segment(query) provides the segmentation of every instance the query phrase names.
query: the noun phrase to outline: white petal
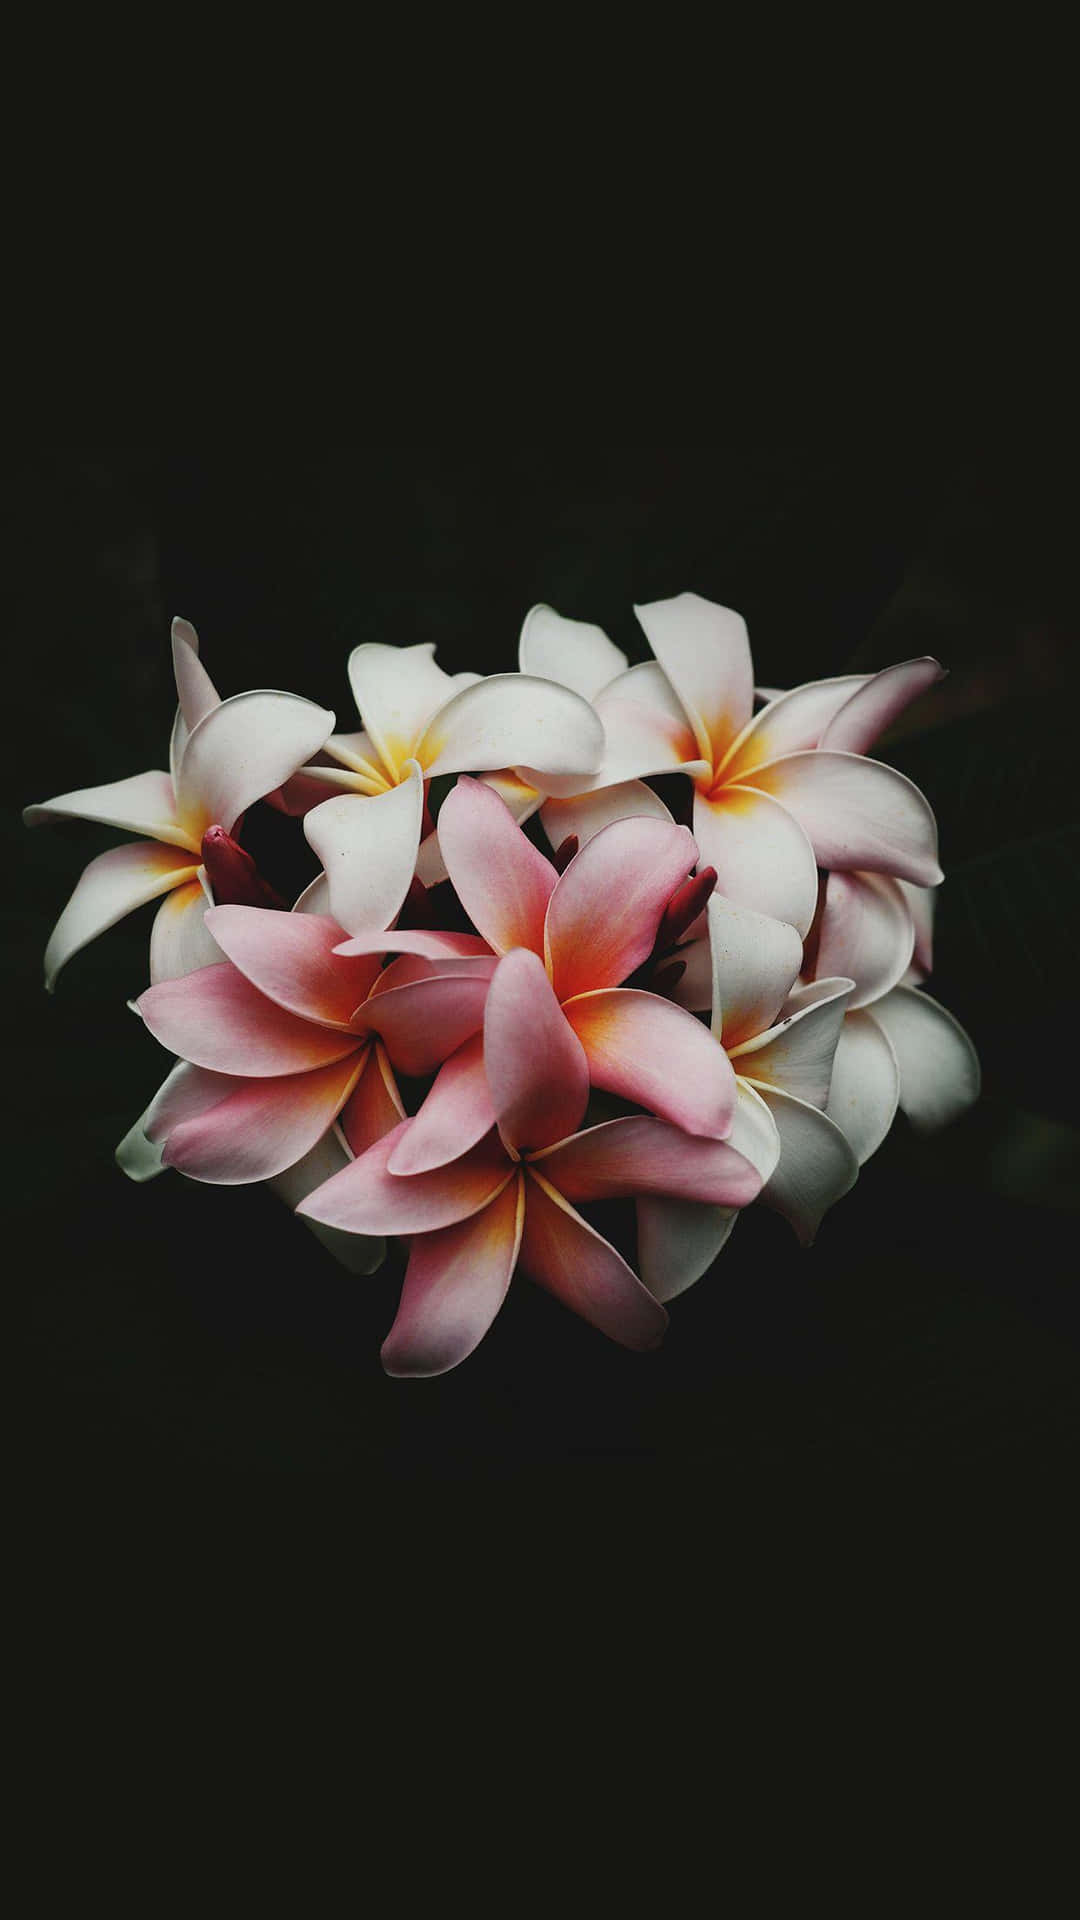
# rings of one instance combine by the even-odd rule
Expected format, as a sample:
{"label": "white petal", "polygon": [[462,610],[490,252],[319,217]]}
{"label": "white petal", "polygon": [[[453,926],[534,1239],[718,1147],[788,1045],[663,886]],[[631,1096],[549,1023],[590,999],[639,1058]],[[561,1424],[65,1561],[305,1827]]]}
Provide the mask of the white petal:
{"label": "white petal", "polygon": [[26,807],[23,812],[24,823],[32,827],[57,818],[81,818],[133,832],[199,853],[202,835],[195,835],[178,820],[170,776],[162,771],[150,771],[97,787],[69,792],[46,802]]}
{"label": "white petal", "polygon": [[900,1105],[915,1128],[931,1131],[952,1121],[978,1098],[981,1081],[979,1061],[973,1043],[951,1013],[923,991],[899,986],[869,1009],[870,1015],[885,1032],[894,1050],[900,1071]]}
{"label": "white petal", "polygon": [[804,828],[821,867],[886,872],[926,886],[938,885],[943,877],[937,855],[937,825],[927,799],[911,781],[888,765],[855,754],[822,749],[785,755],[745,776],[750,787],[773,795]]}
{"label": "white petal", "polygon": [[205,881],[205,869],[199,868],[199,877],[169,893],[155,916],[151,932],[150,953],[150,977],[152,983],[183,977],[205,966],[220,964],[223,956],[204,924],[205,913],[213,901]]}
{"label": "white petal", "polygon": [[797,977],[802,961],[802,940],[792,925],[739,905],[717,892],[707,902],[712,974],[712,1031],[730,1049],[743,1041],[769,1030]]}
{"label": "white petal", "polygon": [[824,729],[839,710],[872,677],[867,675],[847,675],[804,684],[770,698],[769,704],[753,717],[730,748],[719,772],[726,781],[737,781],[756,766],[787,753],[816,747]]}
{"label": "white petal", "polygon": [[544,797],[540,791],[523,780],[511,768],[485,773],[479,776],[482,783],[491,787],[503,801],[517,823],[522,824],[540,808]]}
{"label": "white petal", "polygon": [[332,917],[331,913],[329,883],[325,872],[318,875],[300,894],[292,907],[292,911]]}
{"label": "white petal", "polygon": [[403,904],[414,874],[423,812],[423,785],[416,762],[407,762],[408,776],[384,794],[368,797],[347,795],[330,799],[304,816],[303,831],[323,864],[327,877],[332,915],[350,935],[383,930],[391,924]]}
{"label": "white petal", "polygon": [[641,780],[623,782],[567,799],[548,799],[540,809],[540,819],[549,841],[556,850],[569,835],[576,835],[581,849],[604,827],[627,818],[642,816],[671,821],[673,817],[664,802]]}
{"label": "white petal", "polygon": [[746,624],[739,613],[689,592],[673,598],[638,606],[634,610],[656,656],[692,724],[702,758],[717,768],[726,750],[751,717],[753,698],[753,674]]}
{"label": "white petal", "polygon": [[680,1295],[705,1274],[729,1238],[740,1210],[655,1196],[643,1196],[637,1200],[637,1266],[641,1279],[655,1299],[665,1304]]}
{"label": "white petal", "polygon": [[234,696],[209,712],[191,732],[181,758],[177,789],[177,812],[188,829],[201,835],[208,825],[217,824],[231,832],[240,816],[257,800],[278,787],[318,752],[334,726],[334,715],[311,702],[288,693],[260,689]]}
{"label": "white petal", "polygon": [[406,761],[416,757],[416,747],[431,717],[453,697],[457,682],[434,662],[434,645],[428,642],[401,648],[380,643],[365,643],[353,649],[348,662],[349,680],[366,732],[386,772],[394,781],[402,777]]}
{"label": "white petal", "polygon": [[912,965],[921,979],[933,973],[933,929],[937,900],[937,890],[902,880],[898,882],[912,916],[915,932],[915,943]]}
{"label": "white petal", "polygon": [[512,673],[493,675],[459,691],[433,717],[417,746],[416,755],[427,778],[450,772],[520,769],[531,785],[543,784],[533,773],[587,777],[599,769],[604,749],[604,729],[595,711],[583,698],[555,682]]}
{"label": "white petal", "polygon": [[861,1166],[875,1152],[885,1138],[895,1117],[900,1088],[900,1076],[895,1054],[882,1028],[877,1025],[869,1012],[855,1010],[845,1016],[835,1053],[829,1096],[825,1111],[844,1132]]}
{"label": "white petal", "polygon": [[155,842],[138,841],[108,850],[89,863],[80,878],[50,938],[45,953],[45,986],[52,993],[59,971],[75,953],[136,908],[194,879],[198,867],[189,852]]}
{"label": "white petal", "polygon": [[913,919],[900,883],[883,874],[833,871],[826,878],[815,970],[821,976],[845,976],[855,981],[855,990],[849,1004],[852,1009],[869,1005],[901,981],[910,963],[916,934]]}
{"label": "white petal", "polygon": [[842,1130],[820,1110],[772,1087],[758,1089],[777,1126],[781,1144],[780,1161],[760,1197],[789,1220],[803,1246],[812,1244],[825,1212],[854,1185],[858,1172],[858,1161]]}
{"label": "white petal", "polygon": [[818,743],[824,749],[864,753],[901,712],[922,693],[946,676],[945,671],[935,658],[924,656],[889,667],[872,676],[837,713],[824,730]]}
{"label": "white petal", "polygon": [[753,788],[734,786],[719,789],[712,798],[699,792],[694,795],[693,832],[699,846],[702,866],[712,865],[718,873],[717,887],[725,896],[775,920],[789,923],[805,938],[817,907],[818,879],[814,852],[802,827],[776,799]]}
{"label": "white petal", "polygon": [[555,681],[569,688],[591,702],[597,693],[628,666],[627,656],[615,646],[598,626],[564,617],[547,605],[540,604],[532,608],[525,618],[519,640],[519,666],[522,673]]}
{"label": "white petal", "polygon": [[[339,1126],[335,1123],[310,1151],[292,1166],[265,1183],[292,1210],[334,1174],[338,1173],[353,1157],[344,1141]],[[308,1216],[301,1216],[305,1224],[346,1270],[358,1274],[371,1274],[381,1265],[385,1255],[386,1242],[381,1238],[349,1233],[314,1220]]]}
{"label": "white petal", "polygon": [[179,705],[184,725],[189,734],[202,719],[220,703],[220,697],[199,657],[197,636],[191,624],[179,618],[172,621],[171,636],[174,671]]}
{"label": "white petal", "polygon": [[850,979],[816,982],[812,998],[804,991],[793,1010],[786,1010],[781,1021],[757,1037],[728,1050],[737,1074],[750,1079],[758,1086],[776,1087],[799,1099],[823,1108],[828,1098],[834,1052],[853,985]]}
{"label": "white petal", "polygon": [[141,1115],[115,1149],[115,1162],[130,1180],[137,1183],[148,1181],[164,1171],[161,1146],[148,1140],[143,1130]]}

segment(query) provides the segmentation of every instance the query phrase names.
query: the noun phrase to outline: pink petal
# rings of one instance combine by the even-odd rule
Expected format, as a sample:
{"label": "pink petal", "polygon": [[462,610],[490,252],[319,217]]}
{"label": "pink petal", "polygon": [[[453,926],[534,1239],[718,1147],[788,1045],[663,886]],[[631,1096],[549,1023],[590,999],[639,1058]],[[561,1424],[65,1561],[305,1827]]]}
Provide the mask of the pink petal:
{"label": "pink petal", "polygon": [[825,1212],[853,1186],[858,1175],[858,1160],[841,1130],[819,1109],[772,1087],[760,1090],[777,1126],[781,1144],[780,1162],[763,1190],[762,1199],[787,1218],[804,1247],[813,1243]]}
{"label": "pink petal", "polygon": [[861,1167],[883,1142],[895,1117],[900,1089],[900,1075],[892,1045],[868,1012],[852,1011],[845,1017],[837,1044],[826,1113],[842,1129]]}
{"label": "pink petal", "polygon": [[447,1372],[471,1354],[492,1323],[505,1298],[518,1257],[525,1212],[524,1179],[519,1173],[488,1206],[461,1222],[435,1232],[416,1235],[411,1244],[409,1262],[397,1315],[382,1349],[382,1364],[390,1376],[430,1377]]}
{"label": "pink petal", "polygon": [[191,733],[182,753],[177,779],[177,814],[187,828],[201,835],[207,826],[218,823],[231,833],[241,814],[258,799],[279,786],[317,752],[334,726],[333,714],[300,697],[276,691],[252,691],[229,698],[207,713]]}
{"label": "pink petal", "polygon": [[424,929],[392,929],[388,931],[357,935],[339,943],[334,952],[341,955],[355,955],[397,953],[414,955],[436,963],[445,959],[491,957],[488,945],[480,936]]}
{"label": "pink petal", "polygon": [[403,1132],[389,1164],[391,1173],[409,1175],[447,1164],[473,1147],[497,1123],[484,1062],[483,1033],[477,1033],[445,1062],[410,1126]]}
{"label": "pink petal", "polygon": [[637,1256],[643,1282],[656,1300],[666,1303],[684,1292],[707,1272],[729,1238],[741,1209],[699,1204],[646,1194],[637,1200]]}
{"label": "pink petal", "polygon": [[407,1235],[432,1232],[475,1214],[497,1196],[514,1176],[515,1168],[494,1130],[466,1155],[447,1166],[403,1178],[388,1172],[388,1162],[410,1122],[406,1120],[336,1175],[296,1210],[303,1215],[354,1232]]}
{"label": "pink petal", "polygon": [[835,871],[827,875],[814,972],[822,976],[849,976],[856,984],[848,1006],[852,1010],[869,1004],[893,988],[902,978],[912,957],[915,933],[911,914],[899,883],[884,874]]}
{"label": "pink petal", "polygon": [[313,1070],[351,1055],[363,1044],[361,1036],[314,1025],[280,1008],[255,989],[231,963],[224,962],[177,979],[164,980],[145,991],[135,1004],[149,1029],[162,1044],[183,1059],[218,1072],[265,1077]]}
{"label": "pink petal", "polygon": [[328,881],[331,912],[348,934],[355,935],[384,930],[399,913],[412,881],[423,815],[423,788],[416,763],[409,763],[411,770],[402,783],[377,796],[344,795],[327,800],[304,815],[303,832],[323,864]]}
{"label": "pink petal", "polygon": [[169,1132],[163,1152],[164,1162],[193,1178],[216,1184],[241,1184],[268,1179],[280,1173],[309,1152],[332,1123],[349,1096],[363,1066],[363,1055],[354,1056],[310,1072],[246,1081],[240,1088],[196,1117],[183,1122]]}
{"label": "pink petal", "polygon": [[143,1117],[143,1127],[148,1139],[156,1143],[164,1141],[176,1127],[202,1115],[250,1083],[234,1075],[216,1073],[179,1061],[156,1092]]}
{"label": "pink petal", "polygon": [[159,770],[135,775],[107,785],[69,792],[47,802],[24,808],[23,823],[33,826],[58,818],[82,818],[130,831],[200,854],[201,829],[195,833],[179,822],[169,775]]}
{"label": "pink petal", "polygon": [[378,953],[362,958],[342,957],[338,951],[343,931],[335,919],[314,914],[278,912],[257,907],[221,906],[210,909],[206,926],[224,954],[258,990],[283,1009],[324,1026],[348,1029],[353,1011],[367,997],[381,968]]}
{"label": "pink petal", "polygon": [[762,1177],[748,1160],[726,1142],[691,1135],[663,1121],[643,1116],[632,1116],[600,1124],[559,1142],[545,1151],[530,1156],[529,1165],[571,1203],[630,1197],[647,1193],[737,1207],[749,1204],[762,1188]]}
{"label": "pink petal", "polygon": [[221,964],[221,952],[205,925],[205,915],[210,905],[204,871],[200,867],[197,879],[184,884],[167,894],[154,917],[150,940],[149,969],[151,984],[156,985],[163,981],[177,979],[206,967]]}
{"label": "pink petal", "polygon": [[691,719],[701,756],[717,768],[728,745],[750,719],[753,705],[753,672],[746,624],[739,614],[690,592],[634,608],[658,661]]}
{"label": "pink petal", "polygon": [[519,640],[519,667],[522,674],[553,680],[569,688],[591,702],[597,694],[628,666],[627,657],[598,626],[564,617],[547,605],[540,604],[532,608],[525,618]]}
{"label": "pink petal", "polygon": [[136,908],[195,877],[199,867],[188,852],[157,843],[138,841],[108,850],[87,864],[49,939],[44,958],[45,988],[51,993],[61,969],[73,955]]}
{"label": "pink petal", "polygon": [[951,1014],[927,993],[899,986],[869,1009],[870,1016],[885,1033],[895,1053],[900,1073],[900,1104],[912,1125],[919,1131],[931,1131],[951,1122],[979,1097],[981,1078],[979,1060],[971,1039]]}
{"label": "pink petal", "polygon": [[668,899],[697,863],[697,846],[687,828],[641,816],[616,822],[591,839],[570,863],[551,895],[545,922],[545,951],[555,992],[560,1000],[599,988],[616,986],[631,974],[650,954]]}
{"label": "pink petal", "polygon": [[532,953],[520,947],[500,960],[490,985],[484,1019],[484,1054],[491,1098],[504,1143],[512,1152],[540,1148],[571,1133],[580,1122],[588,1100],[589,1076],[583,1049],[564,1018],[541,961]]}
{"label": "pink petal", "polygon": [[557,683],[520,674],[493,674],[456,693],[431,719],[415,751],[427,779],[451,772],[528,768],[527,778],[535,767],[556,775],[590,775],[599,769],[604,747],[604,729],[592,707],[577,694]]}
{"label": "pink petal", "polygon": [[712,1030],[728,1049],[770,1028],[798,976],[802,960],[802,943],[793,926],[736,904],[717,892],[707,904],[712,970]]}
{"label": "pink petal", "polygon": [[849,699],[825,728],[817,744],[823,749],[863,754],[910,703],[945,676],[945,670],[936,659],[926,656],[892,666],[876,674]]}
{"label": "pink petal", "polygon": [[751,788],[735,785],[718,789],[712,796],[695,793],[693,824],[702,862],[717,869],[717,890],[731,900],[794,927],[803,938],[810,927],[817,904],[818,882],[814,852],[802,827],[775,799]]}
{"label": "pink petal", "polygon": [[840,710],[867,682],[870,677],[859,673],[804,684],[779,695],[749,721],[740,736],[734,741],[718,771],[721,779],[728,783],[738,783],[749,770],[781,755],[817,747],[823,731]]}
{"label": "pink petal", "polygon": [[395,647],[380,643],[365,643],[354,648],[348,663],[349,681],[371,745],[389,776],[396,781],[401,777],[406,761],[415,756],[415,748],[430,718],[453,697],[456,682],[434,662],[435,645],[426,642],[407,647]]}
{"label": "pink petal", "polygon": [[757,1037],[729,1049],[729,1056],[737,1074],[751,1081],[756,1088],[777,1087],[801,1100],[823,1108],[828,1097],[834,1053],[853,986],[850,980],[817,981],[813,1001],[796,1005],[779,1023]]}
{"label": "pink petal", "polygon": [[392,989],[375,993],[357,1010],[356,1023],[380,1033],[395,1069],[411,1077],[432,1073],[482,1026],[489,983],[487,978],[447,972],[435,977],[416,979]]}
{"label": "pink petal", "polygon": [[605,827],[618,821],[644,816],[672,823],[670,810],[654,791],[642,781],[636,779],[622,782],[571,798],[546,800],[540,811],[541,822],[552,847],[557,849],[569,836],[575,836],[581,849]]}
{"label": "pink petal", "polygon": [[568,1307],[618,1343],[638,1352],[659,1346],[667,1327],[667,1314],[644,1287],[616,1250],[587,1224],[542,1178],[531,1172],[526,1176],[527,1188],[524,1231],[520,1252],[521,1269]]}
{"label": "pink petal", "polygon": [[438,838],[450,878],[466,912],[490,946],[500,955],[520,946],[543,955],[544,918],[557,878],[555,870],[515,823],[507,807],[490,788],[472,778],[461,777],[444,801],[438,819]]}
{"label": "pink petal", "polygon": [[382,1044],[377,1041],[370,1049],[357,1085],[340,1116],[341,1129],[352,1155],[358,1157],[400,1125],[406,1116],[393,1072]]}
{"label": "pink petal", "polygon": [[786,756],[757,769],[749,778],[754,788],[773,795],[804,829],[813,846],[818,863],[824,867],[888,872],[923,885],[938,885],[943,877],[937,858],[937,829],[933,813],[923,794],[906,777],[882,763],[844,752],[818,750]]}
{"label": "pink petal", "polygon": [[654,994],[632,989],[607,989],[573,998],[564,1004],[563,1013],[584,1048],[591,1084],[634,1102],[691,1133],[722,1139],[729,1132],[735,1105],[735,1081],[725,1052],[693,1015]]}

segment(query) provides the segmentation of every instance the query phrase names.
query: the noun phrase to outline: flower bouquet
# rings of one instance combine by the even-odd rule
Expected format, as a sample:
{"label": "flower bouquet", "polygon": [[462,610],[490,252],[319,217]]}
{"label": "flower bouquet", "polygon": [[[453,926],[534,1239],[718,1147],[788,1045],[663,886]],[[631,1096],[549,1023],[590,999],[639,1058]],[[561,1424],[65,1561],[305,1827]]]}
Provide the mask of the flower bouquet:
{"label": "flower bouquet", "polygon": [[[624,1347],[649,1350],[663,1339],[669,1302],[708,1272],[743,1208],[760,1200],[783,1213],[805,1247],[903,1110],[915,1128],[941,1127],[978,1097],[979,1063],[965,1031],[923,988],[931,967],[933,889],[942,881],[933,811],[913,783],[866,752],[897,715],[943,674],[932,658],[779,690],[756,691],[745,623],[735,612],[687,593],[635,609],[654,658],[634,667],[599,628],[536,606],[521,628],[518,672],[445,675],[430,646],[359,645],[347,665],[362,730],[338,734],[334,714],[289,692],[256,690],[221,700],[201,661],[195,629],[178,619],[171,632],[178,701],[166,771],[147,772],[27,808],[27,822],[87,818],[136,835],[86,867],[46,946],[46,986],[81,948],[133,909],[156,899],[147,987],[133,1006],[174,1063],[116,1155],[135,1181],[171,1167],[199,1182],[270,1185],[353,1272],[375,1272],[393,1235],[409,1248],[401,1299],[381,1357],[392,1375],[439,1375],[465,1359],[485,1334],[519,1270]],[[243,816],[260,801],[295,819],[323,869],[290,906],[243,846]],[[631,1200],[636,1227],[618,1249],[587,1217],[592,1201]]]}

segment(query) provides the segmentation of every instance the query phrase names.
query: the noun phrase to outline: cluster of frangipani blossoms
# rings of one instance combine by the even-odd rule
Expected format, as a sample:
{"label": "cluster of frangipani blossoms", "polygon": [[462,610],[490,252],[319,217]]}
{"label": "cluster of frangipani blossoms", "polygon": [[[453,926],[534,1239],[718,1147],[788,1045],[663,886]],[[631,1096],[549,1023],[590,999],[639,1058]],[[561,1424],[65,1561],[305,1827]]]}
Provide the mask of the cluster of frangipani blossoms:
{"label": "cluster of frangipani blossoms", "polygon": [[[922,986],[931,966],[932,892],[941,879],[932,809],[910,781],[866,753],[882,730],[942,673],[931,658],[755,696],[749,640],[739,615],[688,592],[635,610],[655,658],[633,667],[599,628],[535,607],[523,623],[517,673],[445,675],[429,646],[359,645],[347,665],[363,730],[336,734],[334,714],[291,693],[259,690],[221,700],[202,665],[193,628],[173,622],[178,702],[169,766],[28,808],[26,819],[88,818],[138,835],[87,866],[46,947],[46,985],[85,944],[133,909],[159,897],[139,1015],[175,1062],[116,1156],[134,1180],[171,1168],[206,1183],[269,1183],[355,1273],[374,1272],[392,1235],[407,1244],[407,1272],[382,1362],[395,1375],[442,1374],[474,1351],[520,1271],[623,1346],[647,1350],[663,1339],[669,1301],[707,1272],[745,1206],[759,1198],[785,1215],[805,1245],[903,1109],[916,1128],[942,1126],[977,1097],[980,1069],[969,1038]],[[289,909],[240,843],[244,813],[261,799],[297,818],[322,870]],[[592,1201],[629,1201],[625,1250],[605,1239],[587,1217]],[[684,774],[690,826],[678,823],[650,780]],[[432,781],[446,792],[433,818]]]}

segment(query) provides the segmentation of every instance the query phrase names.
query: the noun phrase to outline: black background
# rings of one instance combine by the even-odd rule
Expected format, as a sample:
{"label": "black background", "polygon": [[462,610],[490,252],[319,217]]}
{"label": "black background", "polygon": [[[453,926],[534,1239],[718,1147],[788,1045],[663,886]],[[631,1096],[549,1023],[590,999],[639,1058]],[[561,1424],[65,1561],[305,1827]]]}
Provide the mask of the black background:
{"label": "black background", "polygon": [[[1075,1048],[1070,1038],[1077,944],[1076,485],[1045,459],[993,451],[842,452],[716,444],[455,452],[418,446],[224,450],[194,457],[137,449],[51,450],[12,464],[4,582],[10,698],[6,758],[8,1064],[9,1302],[20,1331],[20,1469],[67,1483],[343,1484],[360,1499],[403,1487],[508,1482],[676,1491],[693,1483],[710,1502],[794,1487],[880,1489],[944,1479],[967,1491],[1045,1485],[1075,1448],[1077,1396]],[[537,599],[602,626],[636,661],[648,653],[630,608],[687,587],[737,608],[747,617],[759,682],[779,686],[932,652],[952,671],[877,751],[919,780],[939,813],[944,870],[934,990],[970,1030],[985,1064],[985,1097],[976,1111],[933,1140],[915,1140],[902,1121],[804,1254],[780,1219],[759,1207],[742,1220],[717,1268],[674,1306],[665,1347],[647,1358],[625,1354],[521,1281],[475,1356],[436,1382],[387,1381],[377,1355],[396,1303],[394,1276],[347,1276],[269,1194],[198,1186],[171,1175],[135,1188],[113,1166],[113,1149],[163,1076],[165,1057],[123,1003],[145,985],[150,908],[123,923],[70,962],[51,1001],[39,984],[44,942],[86,860],[122,836],[83,824],[24,830],[19,806],[165,763],[173,702],[167,626],[177,612],[192,620],[221,693],[277,684],[334,708],[341,728],[356,726],[344,665],[358,641],[433,642],[447,671],[512,669],[522,615]],[[249,815],[250,842],[291,886],[315,869],[297,833],[261,808]]]}

